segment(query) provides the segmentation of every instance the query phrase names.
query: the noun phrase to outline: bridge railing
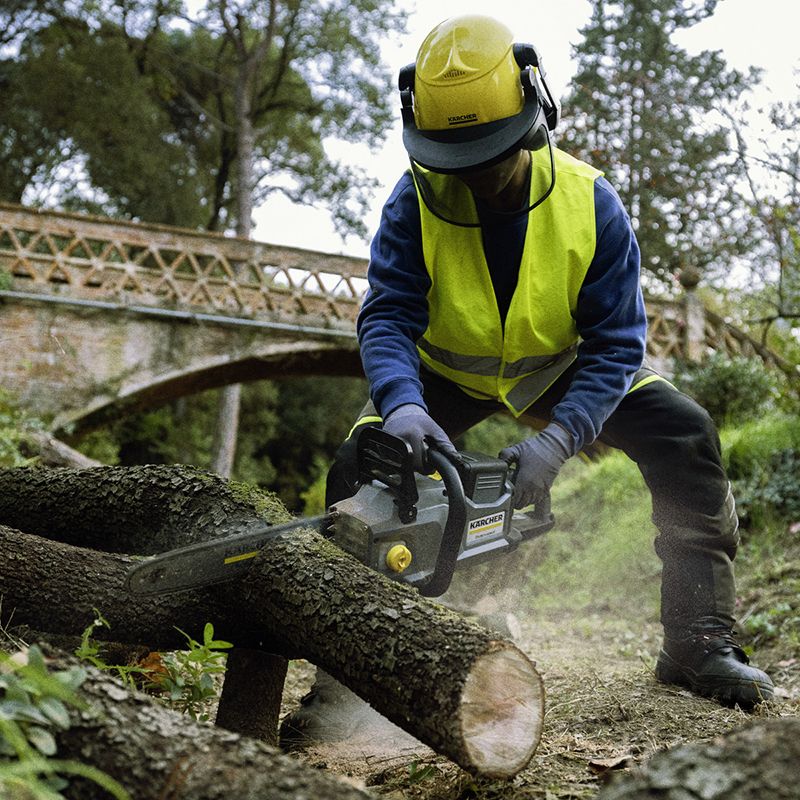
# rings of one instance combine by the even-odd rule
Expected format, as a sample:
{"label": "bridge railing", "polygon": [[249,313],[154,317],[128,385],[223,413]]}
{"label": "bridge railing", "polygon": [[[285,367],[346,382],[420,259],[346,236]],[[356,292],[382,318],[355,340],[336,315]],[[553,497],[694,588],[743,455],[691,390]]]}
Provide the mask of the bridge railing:
{"label": "bridge railing", "polygon": [[0,202],[0,267],[12,277],[14,289],[50,294],[59,294],[82,300],[112,301],[130,305],[187,309],[250,318],[314,320],[328,325],[352,327],[366,286],[366,260],[294,248],[276,246],[222,235],[149,224],[128,223],[81,215],[50,211],[37,211]]}
{"label": "bridge railing", "polygon": [[[132,223],[0,203],[0,270],[11,276],[14,290],[83,301],[112,301],[124,307],[177,309],[224,315],[228,318],[300,322],[351,331],[366,287],[367,260],[302,249],[276,246],[222,235],[151,224]],[[705,307],[690,289],[679,299],[648,298],[648,355],[663,366],[675,359],[701,360],[706,354],[719,350],[735,355],[755,357],[797,379],[797,369]]]}

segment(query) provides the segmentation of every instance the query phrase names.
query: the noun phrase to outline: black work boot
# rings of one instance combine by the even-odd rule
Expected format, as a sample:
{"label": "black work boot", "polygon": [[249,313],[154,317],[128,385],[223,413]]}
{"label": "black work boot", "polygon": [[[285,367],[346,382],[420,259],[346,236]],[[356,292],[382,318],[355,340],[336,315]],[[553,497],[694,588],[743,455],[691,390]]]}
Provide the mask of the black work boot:
{"label": "black work boot", "polygon": [[686,635],[680,637],[666,636],[655,669],[656,678],[661,682],[686,686],[699,695],[717,699],[725,705],[739,705],[744,708],[750,708],[773,697],[773,683],[765,672],[749,665],[749,659],[735,640],[731,629],[713,618],[702,618],[693,624]]}

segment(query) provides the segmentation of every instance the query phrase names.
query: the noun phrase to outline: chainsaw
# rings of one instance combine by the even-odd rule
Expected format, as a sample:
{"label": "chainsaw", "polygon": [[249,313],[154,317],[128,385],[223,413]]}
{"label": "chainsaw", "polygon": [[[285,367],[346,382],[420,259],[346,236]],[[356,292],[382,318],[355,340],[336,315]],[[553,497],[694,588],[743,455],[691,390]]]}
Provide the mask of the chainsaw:
{"label": "chainsaw", "polygon": [[436,471],[429,476],[414,472],[411,447],[403,440],[375,427],[364,427],[357,436],[358,492],[331,506],[326,514],[272,526],[265,522],[245,532],[172,550],[148,559],[133,567],[126,578],[129,591],[138,594],[157,594],[215,584],[242,576],[251,566],[252,560],[271,539],[303,527],[317,530],[371,569],[416,588],[423,596],[438,597],[446,591],[457,568],[481,562],[515,549],[521,542],[544,534],[555,525],[548,497],[527,512],[513,511],[513,471],[507,461],[472,452],[443,452],[431,446],[426,455]]}

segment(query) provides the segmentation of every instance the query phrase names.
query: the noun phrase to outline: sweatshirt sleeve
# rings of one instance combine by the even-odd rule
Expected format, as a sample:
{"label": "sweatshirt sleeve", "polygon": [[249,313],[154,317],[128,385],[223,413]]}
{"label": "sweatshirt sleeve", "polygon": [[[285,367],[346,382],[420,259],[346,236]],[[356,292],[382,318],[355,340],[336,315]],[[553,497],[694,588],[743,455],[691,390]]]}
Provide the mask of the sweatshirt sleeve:
{"label": "sweatshirt sleeve", "polygon": [[371,397],[379,413],[384,417],[401,404],[414,403],[426,408],[419,376],[419,359],[415,344],[428,327],[427,294],[431,283],[422,254],[420,217],[415,188],[410,174],[405,173],[384,205],[379,226],[371,244],[368,277],[369,287],[356,323],[363,367],[370,386]]}
{"label": "sweatshirt sleeve", "polygon": [[597,228],[596,250],[579,294],[575,319],[581,339],[578,349],[574,378],[564,396],[553,409],[552,419],[573,435],[575,442],[575,452],[598,436],[605,421],[615,409],[630,387],[634,375],[644,359],[647,321],[640,283],[640,253],[630,220],[616,192],[604,178],[598,178],[595,184],[595,212]]}

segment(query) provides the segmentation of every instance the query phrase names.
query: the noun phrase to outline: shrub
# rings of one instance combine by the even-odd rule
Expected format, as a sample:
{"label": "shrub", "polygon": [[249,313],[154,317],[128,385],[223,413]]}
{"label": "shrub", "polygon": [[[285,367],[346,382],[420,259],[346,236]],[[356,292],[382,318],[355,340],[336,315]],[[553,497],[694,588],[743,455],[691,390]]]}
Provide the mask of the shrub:
{"label": "shrub", "polygon": [[738,356],[732,357],[722,353],[715,353],[700,363],[681,362],[677,365],[673,381],[677,387],[692,397],[707,410],[718,426],[740,423],[754,418],[775,407],[779,394],[779,378],[769,372],[760,360]]}
{"label": "shrub", "polygon": [[731,430],[723,431],[724,452],[728,474],[734,485],[740,517],[744,525],[761,528],[772,519],[783,519],[790,522],[800,520],[800,420],[796,415],[773,414]]}
{"label": "shrub", "polygon": [[20,448],[26,433],[32,431],[44,429],[43,422],[29,416],[18,407],[14,399],[6,392],[0,389],[0,467],[15,467],[28,465],[36,461],[23,455]]}

